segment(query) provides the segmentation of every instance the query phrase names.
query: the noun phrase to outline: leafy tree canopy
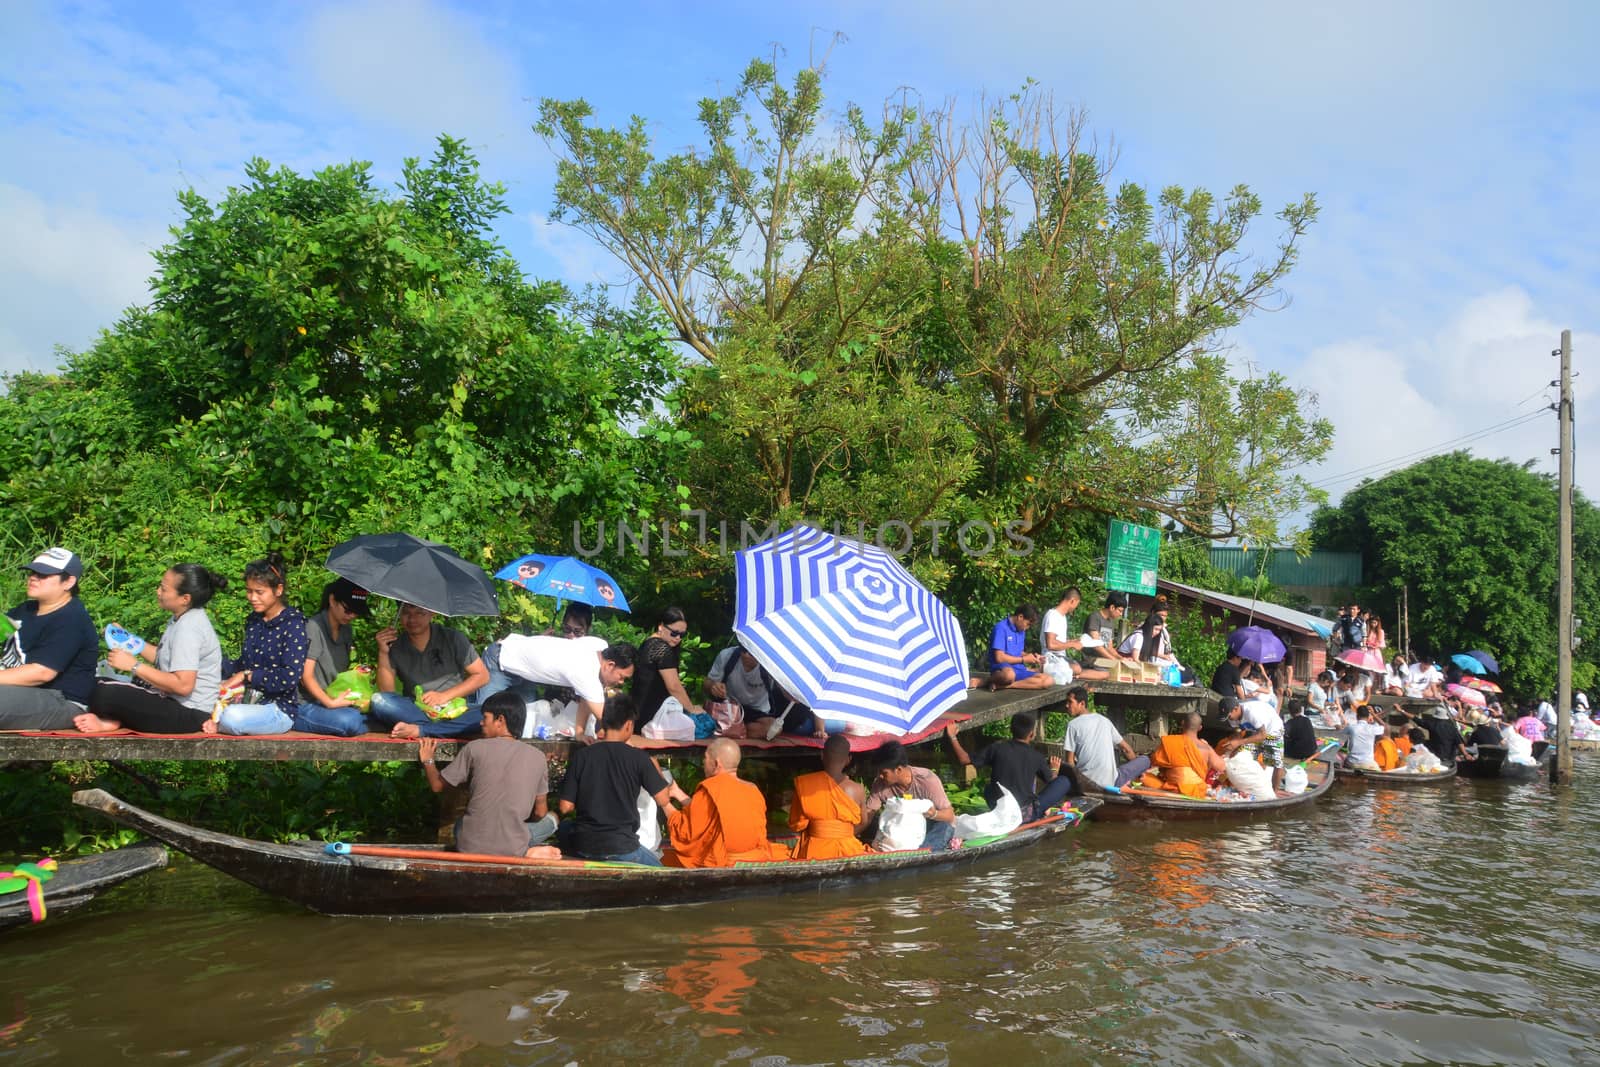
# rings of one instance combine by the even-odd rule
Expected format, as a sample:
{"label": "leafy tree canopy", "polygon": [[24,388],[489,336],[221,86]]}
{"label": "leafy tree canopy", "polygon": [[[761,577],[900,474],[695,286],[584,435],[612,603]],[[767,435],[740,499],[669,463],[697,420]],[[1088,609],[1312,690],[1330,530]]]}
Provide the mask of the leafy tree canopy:
{"label": "leafy tree canopy", "polygon": [[641,115],[620,128],[600,124],[584,100],[543,100],[537,129],[558,155],[555,213],[609,249],[697,355],[674,398],[680,424],[704,444],[683,472],[702,508],[732,518],[807,515],[845,524],[983,519],[999,527],[1015,519],[1038,547],[1027,561],[932,559],[924,538],[916,566],[926,578],[1001,606],[999,589],[1087,573],[1107,514],[1165,524],[1196,534],[1273,541],[1278,521],[1317,496],[1293,471],[1326,453],[1332,427],[1316,415],[1315,400],[1276,375],[1239,378],[1225,362],[1226,332],[1256,311],[1282,305],[1281,286],[1317,213],[1311,196],[1280,210],[1281,237],[1262,257],[1251,251],[1261,201],[1242,185],[1226,194],[1113,182],[1111,154],[1092,149],[1081,114],[1062,113],[1033,84],[1001,100],[979,100],[966,119],[902,93],[873,112],[855,105],[827,112],[821,62],[783,77],[775,60],[752,61],[729,94],[700,101],[701,145],[662,154]]}
{"label": "leafy tree canopy", "polygon": [[[406,160],[397,192],[378,189],[365,162],[329,167],[308,177],[257,159],[247,167],[246,182],[213,204],[192,191],[179,195],[184,219],[158,253],[151,305],[132,309],[87,351],[68,355],[61,373],[14,375],[0,401],[0,539],[19,556],[56,541],[74,546],[91,566],[85,582],[108,611],[132,623],[156,613],[149,591],[164,566],[189,559],[232,574],[270,544],[304,566],[302,600],[328,576],[319,566],[329,546],[354,533],[397,528],[442,540],[489,564],[566,538],[572,520],[592,509],[656,508],[659,479],[640,477],[642,445],[635,435],[678,370],[663,326],[648,313],[619,311],[603,329],[583,327],[563,315],[560,286],[528,282],[488,229],[506,210],[500,187],[480,179],[476,161],[461,142],[444,136],[430,161]],[[123,579],[136,583],[123,603]]]}
{"label": "leafy tree canopy", "polygon": [[[1557,659],[1557,492],[1552,480],[1506,460],[1486,460],[1459,452],[1428,459],[1347,492],[1338,506],[1321,508],[1313,517],[1311,535],[1317,549],[1361,552],[1365,584],[1361,591],[1363,605],[1396,605],[1403,589],[1409,589],[1409,616],[1416,649],[1444,657],[1478,647],[1497,656],[1508,691],[1525,696],[1554,693]],[[1591,619],[1600,607],[1600,513],[1581,496],[1574,501],[1575,603],[1578,617]],[[1583,688],[1598,680],[1596,643],[1584,641],[1575,655],[1575,684]]]}

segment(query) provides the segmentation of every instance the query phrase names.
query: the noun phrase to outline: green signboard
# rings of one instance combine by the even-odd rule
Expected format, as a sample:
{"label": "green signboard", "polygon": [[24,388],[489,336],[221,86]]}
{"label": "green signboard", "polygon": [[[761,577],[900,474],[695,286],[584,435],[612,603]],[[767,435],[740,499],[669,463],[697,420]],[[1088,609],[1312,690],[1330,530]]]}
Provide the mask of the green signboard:
{"label": "green signboard", "polygon": [[1154,528],[1113,520],[1109,522],[1106,562],[1105,585],[1110,590],[1149,595],[1155,595],[1161,536],[1160,531]]}

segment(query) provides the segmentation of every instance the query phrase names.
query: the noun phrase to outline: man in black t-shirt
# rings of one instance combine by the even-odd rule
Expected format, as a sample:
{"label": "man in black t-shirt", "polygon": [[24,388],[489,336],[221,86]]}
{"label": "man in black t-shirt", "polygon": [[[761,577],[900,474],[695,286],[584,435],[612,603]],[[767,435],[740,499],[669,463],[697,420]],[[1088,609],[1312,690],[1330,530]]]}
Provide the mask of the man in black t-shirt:
{"label": "man in black t-shirt", "polygon": [[86,711],[94,683],[99,639],[87,611],[77,596],[83,564],[77,555],[61,547],[48,548],[26,566],[28,600],[9,613],[7,623],[0,625],[4,643],[0,645],[0,729],[70,729],[75,717]]}
{"label": "man in black t-shirt", "polygon": [[674,784],[668,783],[644,751],[626,743],[633,735],[633,706],[626,698],[612,697],[605,704],[596,743],[577,748],[572,754],[559,797],[560,815],[577,814],[574,820],[563,823],[558,834],[563,852],[588,859],[660,866],[659,858],[639,843],[638,793],[642,787],[663,810],[674,800],[686,805],[690,798]]}
{"label": "man in black t-shirt", "polygon": [[[958,739],[958,725],[953,723],[947,726],[946,734],[958,763],[990,769],[991,780],[985,790],[985,799],[992,811],[1001,798],[1001,787],[1010,792],[1021,808],[1023,821],[1031,821],[1072,794],[1075,783],[1071,777],[1059,775],[1062,759],[1056,756],[1047,757],[1033,746],[1036,719],[1030,713],[1018,712],[1011,719],[1011,739],[992,744],[980,751],[975,759],[968,756]],[[1035,796],[1036,782],[1045,782],[1045,788]]]}
{"label": "man in black t-shirt", "polygon": [[1287,702],[1283,736],[1284,758],[1290,760],[1304,760],[1314,756],[1320,746],[1313,723],[1305,716],[1306,706],[1304,701],[1298,698],[1292,698]]}
{"label": "man in black t-shirt", "polygon": [[1210,683],[1210,688],[1224,698],[1230,697],[1243,701],[1246,697],[1243,687],[1243,679],[1241,667],[1242,658],[1235,654],[1230,654],[1215,670]]}

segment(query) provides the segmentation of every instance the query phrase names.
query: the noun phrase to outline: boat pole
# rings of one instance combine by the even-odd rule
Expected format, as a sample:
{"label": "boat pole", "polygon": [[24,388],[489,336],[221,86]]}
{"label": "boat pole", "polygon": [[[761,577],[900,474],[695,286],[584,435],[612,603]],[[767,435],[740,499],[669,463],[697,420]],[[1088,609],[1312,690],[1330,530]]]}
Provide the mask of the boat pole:
{"label": "boat pole", "polygon": [[1573,598],[1573,572],[1574,420],[1571,375],[1572,340],[1570,330],[1562,330],[1561,346],[1554,354],[1560,357],[1559,399],[1556,407],[1559,425],[1558,514],[1558,627],[1557,752],[1552,767],[1552,781],[1557,784],[1570,784],[1572,777],[1571,723],[1572,695],[1572,666],[1574,637]]}

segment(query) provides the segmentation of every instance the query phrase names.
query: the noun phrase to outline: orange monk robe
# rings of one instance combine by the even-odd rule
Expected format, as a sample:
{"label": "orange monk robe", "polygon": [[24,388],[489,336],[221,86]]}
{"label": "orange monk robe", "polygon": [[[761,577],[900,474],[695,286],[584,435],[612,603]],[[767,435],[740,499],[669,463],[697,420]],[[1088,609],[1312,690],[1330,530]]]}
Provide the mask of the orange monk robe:
{"label": "orange monk robe", "polygon": [[789,827],[801,833],[793,854],[795,859],[833,859],[865,854],[866,846],[855,835],[855,829],[862,817],[861,808],[825,770],[797,776],[794,781],[794,799],[790,810]]}
{"label": "orange monk robe", "polygon": [[1162,737],[1157,747],[1151,754],[1151,762],[1156,769],[1143,776],[1140,782],[1148,787],[1178,792],[1187,796],[1202,799],[1206,797],[1206,779],[1209,768],[1204,754],[1194,740],[1186,734],[1169,734]]}
{"label": "orange monk robe", "polygon": [[663,865],[689,868],[700,867],[727,867],[742,861],[784,860],[788,858],[787,848],[768,842],[766,835],[767,816],[765,800],[758,787],[725,772],[703,780],[685,810],[669,811],[667,818],[671,850],[663,853]]}
{"label": "orange monk robe", "polygon": [[1380,769],[1386,771],[1396,769],[1403,763],[1403,759],[1393,738],[1385,737],[1378,740],[1374,747],[1374,761]]}
{"label": "orange monk robe", "polygon": [[1409,756],[1411,752],[1413,744],[1408,735],[1401,735],[1393,739],[1393,741],[1402,759]]}

